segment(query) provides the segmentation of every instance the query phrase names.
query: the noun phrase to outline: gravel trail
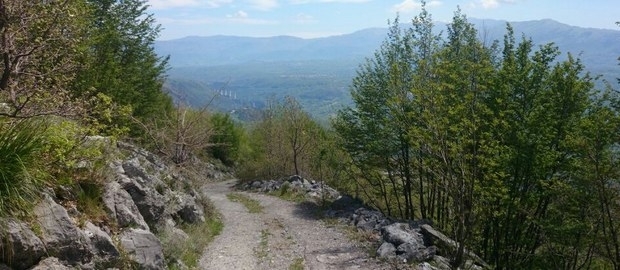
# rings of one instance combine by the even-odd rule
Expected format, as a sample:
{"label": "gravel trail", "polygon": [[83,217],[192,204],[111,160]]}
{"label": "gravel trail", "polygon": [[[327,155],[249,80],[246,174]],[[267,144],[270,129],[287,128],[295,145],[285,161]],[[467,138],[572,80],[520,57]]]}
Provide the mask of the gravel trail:
{"label": "gravel trail", "polygon": [[389,265],[381,263],[369,257],[366,251],[358,244],[348,239],[346,235],[334,227],[327,225],[315,217],[316,209],[312,203],[298,203],[286,201],[270,196],[261,194],[242,192],[241,193],[259,202],[264,208],[263,213],[249,213],[245,207],[239,203],[229,201],[225,194],[232,192],[231,187],[237,182],[230,180],[223,182],[213,183],[204,187],[203,191],[213,202],[215,206],[223,216],[224,228],[221,234],[212,242],[203,255],[199,264],[201,269],[288,269],[292,266],[302,266],[306,269],[391,269]]}

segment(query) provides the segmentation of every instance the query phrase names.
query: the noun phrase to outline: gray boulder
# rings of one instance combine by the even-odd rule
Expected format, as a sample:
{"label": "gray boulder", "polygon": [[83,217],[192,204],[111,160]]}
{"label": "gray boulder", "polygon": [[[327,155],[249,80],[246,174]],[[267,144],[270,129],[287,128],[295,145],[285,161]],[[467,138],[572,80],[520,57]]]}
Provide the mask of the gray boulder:
{"label": "gray boulder", "polygon": [[2,261],[10,266],[14,269],[19,270],[26,269],[35,265],[46,252],[43,242],[32,232],[26,224],[14,219],[4,219],[0,221],[0,227],[3,232],[2,235],[2,239],[0,242],[0,248],[3,252]]}
{"label": "gray boulder", "polygon": [[113,181],[106,184],[103,196],[103,201],[105,208],[112,219],[116,221],[121,228],[128,227],[135,227],[148,230],[149,227],[140,213],[138,208],[127,191],[125,191],[117,182]]}
{"label": "gray boulder", "polygon": [[390,258],[396,256],[396,247],[392,244],[388,242],[383,242],[381,246],[377,249],[377,255],[382,258]]}
{"label": "gray boulder", "polygon": [[405,243],[397,247],[396,253],[400,257],[407,260],[409,262],[421,262],[429,260],[433,258],[437,251],[436,246],[427,247],[420,245],[416,243]]}
{"label": "gray boulder", "polygon": [[136,179],[121,175],[118,180],[122,188],[127,191],[138,208],[141,215],[148,224],[155,224],[159,222],[165,209],[165,198],[153,188],[142,184]]}
{"label": "gray boulder", "polygon": [[36,205],[34,211],[42,231],[42,235],[41,239],[47,248],[48,254],[61,260],[71,265],[76,265],[90,262],[92,258],[93,254],[89,247],[90,245],[88,240],[79,228],[75,225],[65,209],[54,201],[50,196],[45,195],[43,201]]}
{"label": "gray boulder", "polygon": [[373,230],[380,230],[382,226],[389,224],[389,222],[383,214],[379,211],[371,210],[361,207],[361,208],[356,209],[354,213],[351,217],[353,223],[357,228],[368,231]]}
{"label": "gray boulder", "polygon": [[419,246],[423,246],[423,236],[417,233],[410,228],[409,224],[405,223],[395,223],[390,225],[389,225],[382,228],[382,233],[384,241],[389,242],[397,246],[406,243],[410,243],[415,244]]}
{"label": "gray boulder", "polygon": [[198,204],[193,196],[184,193],[176,192],[170,192],[167,197],[166,210],[171,216],[186,223],[190,223],[192,224],[200,222],[204,222],[204,211],[202,205]]}
{"label": "gray boulder", "polygon": [[96,226],[90,222],[86,222],[83,232],[90,240],[92,251],[96,255],[95,260],[97,265],[103,267],[107,267],[115,265],[119,262],[120,258],[120,253],[109,235]]}
{"label": "gray boulder", "polygon": [[41,261],[34,267],[29,270],[69,270],[72,269],[64,265],[60,262],[58,258],[53,257],[49,257]]}
{"label": "gray boulder", "polygon": [[139,269],[145,269],[149,270],[154,269],[165,269],[163,250],[159,239],[149,231],[138,229],[129,229],[121,234],[120,238],[122,247],[129,256],[133,262],[137,264]]}

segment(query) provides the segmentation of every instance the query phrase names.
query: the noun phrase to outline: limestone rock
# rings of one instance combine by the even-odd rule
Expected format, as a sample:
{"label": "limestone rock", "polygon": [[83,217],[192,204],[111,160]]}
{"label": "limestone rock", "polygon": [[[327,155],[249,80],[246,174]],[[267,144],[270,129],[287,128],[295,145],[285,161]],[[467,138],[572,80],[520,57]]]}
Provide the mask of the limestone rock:
{"label": "limestone rock", "polygon": [[96,257],[97,264],[103,266],[111,266],[116,264],[120,259],[120,253],[109,235],[96,226],[90,222],[86,222],[84,229],[84,233],[90,240],[92,250]]}
{"label": "limestone rock", "polygon": [[420,245],[416,243],[404,243],[398,247],[396,252],[398,255],[400,257],[407,260],[407,262],[421,262],[429,260],[433,258],[437,251],[437,249],[435,246],[425,247],[424,245]]}
{"label": "limestone rock", "polygon": [[39,262],[39,264],[29,270],[69,270],[72,269],[64,265],[60,262],[58,258],[53,257],[49,257]]}
{"label": "limestone rock", "polygon": [[177,192],[169,192],[168,199],[166,205],[166,211],[172,216],[176,219],[191,224],[205,221],[203,206],[197,203],[195,197],[188,194]]}
{"label": "limestone rock", "polygon": [[36,205],[34,212],[37,217],[37,220],[42,230],[42,235],[41,239],[47,248],[48,254],[57,258],[71,265],[75,265],[83,263],[87,263],[91,261],[93,254],[89,247],[88,240],[77,226],[73,222],[69,216],[65,208],[56,203],[51,197],[46,195],[43,201]]}
{"label": "limestone rock", "polygon": [[136,206],[128,192],[123,189],[117,182],[113,181],[106,184],[103,199],[104,205],[109,215],[117,222],[120,227],[135,227],[143,229],[148,229],[148,226],[141,214],[137,206]]}
{"label": "limestone rock", "polygon": [[153,188],[142,184],[136,179],[126,177],[123,174],[119,179],[119,183],[122,187],[125,190],[129,193],[133,201],[138,208],[141,215],[148,224],[155,224],[159,222],[165,209],[165,198]]}
{"label": "limestone rock", "polygon": [[139,269],[146,269],[150,270],[161,269],[165,269],[163,252],[161,244],[158,238],[150,232],[142,229],[129,229],[121,234],[121,244],[123,248],[129,255],[132,260],[138,265]]}
{"label": "limestone rock", "polygon": [[382,258],[388,258],[396,256],[396,247],[391,243],[387,242],[383,242],[377,251],[377,255]]}
{"label": "limestone rock", "polygon": [[14,219],[5,219],[0,221],[0,225],[5,234],[2,234],[2,239],[0,243],[0,248],[3,252],[2,261],[17,270],[26,269],[35,265],[46,252],[43,242],[32,232],[26,224]]}
{"label": "limestone rock", "polygon": [[400,246],[401,244],[408,243],[416,243],[420,240],[415,238],[414,232],[410,229],[409,224],[405,223],[395,223],[390,225],[389,225],[382,228],[382,232],[383,238],[386,242],[390,242],[396,246]]}

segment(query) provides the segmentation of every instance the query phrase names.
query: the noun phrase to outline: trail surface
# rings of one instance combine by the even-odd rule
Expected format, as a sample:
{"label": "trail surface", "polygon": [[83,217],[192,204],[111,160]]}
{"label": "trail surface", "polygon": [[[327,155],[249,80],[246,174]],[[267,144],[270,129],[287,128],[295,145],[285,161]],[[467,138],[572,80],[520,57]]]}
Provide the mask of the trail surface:
{"label": "trail surface", "polygon": [[216,207],[223,214],[224,228],[221,234],[212,242],[203,255],[199,264],[201,269],[288,269],[292,266],[302,266],[307,269],[390,269],[389,265],[383,264],[369,257],[367,252],[358,244],[351,240],[337,228],[327,225],[316,218],[316,207],[310,203],[298,203],[286,201],[270,196],[261,194],[242,192],[241,193],[259,202],[264,208],[263,213],[250,213],[242,204],[230,201],[225,195],[233,191],[232,186],[237,182],[230,180],[223,182],[213,183],[204,187],[203,192],[212,200]]}

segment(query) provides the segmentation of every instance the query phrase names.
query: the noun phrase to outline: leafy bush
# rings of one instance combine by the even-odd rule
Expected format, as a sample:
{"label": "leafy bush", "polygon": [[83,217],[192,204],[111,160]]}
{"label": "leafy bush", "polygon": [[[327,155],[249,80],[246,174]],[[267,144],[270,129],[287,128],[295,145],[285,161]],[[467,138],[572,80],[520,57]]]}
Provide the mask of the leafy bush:
{"label": "leafy bush", "polygon": [[13,215],[25,211],[37,197],[41,182],[30,173],[37,170],[37,161],[39,157],[39,152],[42,148],[43,144],[41,135],[45,128],[40,122],[32,121],[23,121],[16,123],[0,123],[0,216]]}

